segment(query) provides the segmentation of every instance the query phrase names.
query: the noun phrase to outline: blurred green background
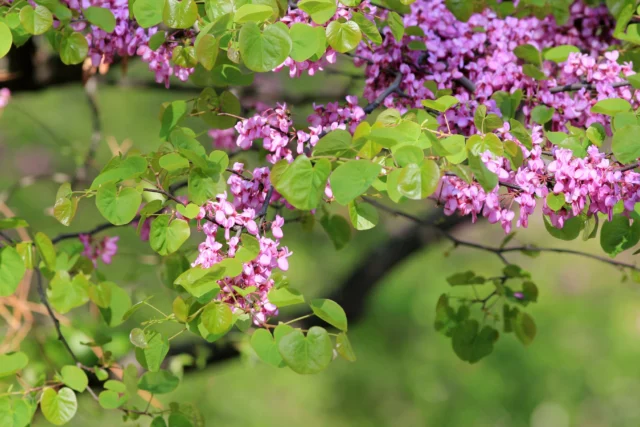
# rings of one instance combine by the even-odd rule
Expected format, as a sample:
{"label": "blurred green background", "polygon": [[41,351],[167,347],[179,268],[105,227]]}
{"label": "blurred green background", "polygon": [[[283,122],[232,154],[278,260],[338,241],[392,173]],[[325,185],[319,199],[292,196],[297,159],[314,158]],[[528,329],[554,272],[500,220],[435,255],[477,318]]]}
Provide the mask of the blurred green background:
{"label": "blurred green background", "polygon": [[[243,357],[187,373],[178,390],[160,401],[194,402],[205,416],[208,426],[252,427],[289,426],[390,426],[569,427],[639,426],[640,287],[610,266],[568,255],[546,254],[534,259],[511,254],[508,258],[530,271],[540,290],[539,303],[526,309],[536,320],[539,334],[532,345],[525,349],[512,335],[502,336],[491,356],[472,366],[459,360],[451,349],[450,340],[433,331],[435,304],[440,293],[452,291],[444,279],[454,272],[473,269],[479,274],[495,276],[502,266],[495,256],[466,249],[451,250],[451,245],[443,242],[424,248],[381,280],[366,298],[366,316],[350,326],[349,335],[359,360],[353,364],[337,359],[327,371],[315,376],[300,376],[286,369],[279,370],[258,361],[242,343]],[[71,174],[86,151],[91,134],[89,110],[82,87],[73,84],[35,93],[17,93],[0,117],[0,192],[27,175]],[[409,224],[402,220],[382,215],[384,220],[375,230],[358,233],[348,247],[337,253],[318,225],[310,235],[294,223],[286,227],[284,243],[293,251],[289,275],[292,285],[312,296],[327,296],[369,251]],[[98,92],[103,133],[97,164],[101,165],[111,156],[105,138],[112,137],[119,143],[130,138],[135,149],[150,150],[159,145],[159,105],[166,100],[192,98],[197,92],[181,92],[100,84]],[[154,294],[153,304],[168,312],[173,295],[160,281],[158,260],[145,242],[140,242],[132,227],[119,230],[120,249],[111,266],[101,266],[100,271],[129,290],[134,302]],[[299,100],[299,121],[311,110],[305,98],[338,99],[346,93],[359,93],[359,83],[344,77],[320,73],[317,77],[290,81],[284,74],[277,80],[259,82],[256,99]],[[49,215],[58,185],[45,179],[15,190],[8,204],[38,230],[54,235],[67,230]],[[40,316],[38,325],[22,347],[33,359],[26,376],[58,368],[67,362],[48,319]],[[67,315],[74,319],[74,328],[64,329],[75,350],[89,357],[80,342],[97,333],[105,333],[94,313],[84,306]],[[104,411],[91,398],[83,398],[72,426],[120,426],[121,414],[117,411]],[[558,242],[549,237],[537,216],[528,230],[518,230],[517,242],[567,247],[600,253],[597,241]],[[134,361],[126,333],[152,312],[138,312],[128,323],[118,328],[108,347],[124,364]],[[498,245],[504,236],[500,227],[483,223],[456,229],[455,234],[465,239]],[[101,221],[91,200],[82,202],[72,230],[86,230]],[[433,202],[405,206],[407,210],[424,211],[433,208]],[[203,235],[194,232],[190,245],[194,249]],[[35,426],[48,425],[38,414]],[[242,154],[239,159],[253,162],[257,159]],[[175,343],[195,339],[184,334]],[[206,147],[211,143],[205,134],[200,139]],[[197,120],[193,127],[205,129]],[[628,254],[619,258],[632,261]]]}

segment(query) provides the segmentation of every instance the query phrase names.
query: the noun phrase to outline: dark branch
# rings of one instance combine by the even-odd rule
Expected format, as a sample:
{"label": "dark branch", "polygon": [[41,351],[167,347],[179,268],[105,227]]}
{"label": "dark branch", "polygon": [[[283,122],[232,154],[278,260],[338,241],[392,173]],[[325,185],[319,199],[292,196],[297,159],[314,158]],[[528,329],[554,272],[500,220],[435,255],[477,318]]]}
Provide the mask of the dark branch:
{"label": "dark branch", "polygon": [[367,105],[363,109],[366,114],[370,114],[372,112],[382,104],[388,96],[399,91],[399,88],[402,81],[402,73],[397,72],[394,80],[387,89],[386,89],[372,102]]}
{"label": "dark branch", "polygon": [[[618,267],[631,269],[640,272],[640,268],[635,265],[584,252],[569,249],[553,248],[542,248],[528,245],[508,248],[494,247],[472,242],[461,240],[444,230],[440,230],[446,238],[453,242],[455,246],[464,246],[492,253],[497,256],[504,262],[508,264],[508,262],[504,257],[505,253],[528,251],[531,252],[545,252],[570,254],[592,259]],[[398,211],[374,200],[366,198],[367,202],[390,214],[403,217],[423,226],[431,227],[435,227],[435,224],[427,222],[413,215],[400,211]]]}
{"label": "dark branch", "polygon": [[42,303],[45,307],[53,323],[58,335],[58,338],[62,343],[75,362],[79,364],[79,361],[61,332],[60,325],[59,321],[55,315],[48,301],[45,289],[42,282],[42,278],[41,273],[39,269],[33,269],[36,276],[37,286],[38,292]]}
{"label": "dark branch", "polygon": [[[550,93],[557,93],[569,91],[575,91],[580,90],[584,88],[591,90],[596,89],[595,85],[590,83],[576,83],[555,87],[550,89]],[[616,88],[624,87],[632,84],[627,81],[622,81],[618,82],[612,84],[611,87]]]}
{"label": "dark branch", "polygon": [[[82,234],[93,235],[105,230],[112,228],[119,227],[115,225],[110,223],[104,223],[97,226],[90,230],[84,232],[64,233],[57,236],[52,239],[52,242],[55,244],[68,239],[78,238]],[[138,214],[128,225],[136,221],[140,220],[140,216]]]}

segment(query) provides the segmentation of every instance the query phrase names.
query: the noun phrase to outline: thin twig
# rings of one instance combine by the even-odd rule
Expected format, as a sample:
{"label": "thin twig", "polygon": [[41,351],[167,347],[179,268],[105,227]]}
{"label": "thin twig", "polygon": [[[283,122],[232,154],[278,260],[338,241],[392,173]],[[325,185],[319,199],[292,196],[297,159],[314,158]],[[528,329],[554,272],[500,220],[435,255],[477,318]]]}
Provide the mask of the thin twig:
{"label": "thin twig", "polygon": [[91,76],[86,82],[84,86],[87,101],[91,111],[92,133],[88,150],[84,161],[78,168],[72,184],[79,182],[85,182],[88,175],[88,170],[95,157],[101,139],[102,129],[100,118],[100,114],[96,96],[97,88],[97,80],[95,76]]}
{"label": "thin twig", "polygon": [[37,286],[38,292],[40,296],[41,301],[46,308],[48,312],[49,316],[52,320],[58,335],[58,339],[60,340],[76,363],[80,362],[64,337],[60,328],[60,323],[53,311],[48,301],[46,293],[42,283],[42,277],[41,273],[39,269],[35,269]]}
{"label": "thin twig", "polygon": [[[507,253],[527,251],[530,252],[545,252],[569,254],[589,258],[618,267],[631,269],[635,271],[640,271],[640,268],[635,265],[584,252],[569,249],[555,248],[537,247],[528,245],[515,247],[505,248],[487,246],[482,244],[461,240],[446,231],[440,230],[444,236],[457,246],[464,246],[492,253],[501,259],[505,264],[509,264],[508,260],[503,255]],[[436,224],[430,223],[408,213],[396,210],[368,197],[362,197],[366,202],[390,214],[403,217],[423,226],[438,228]]]}

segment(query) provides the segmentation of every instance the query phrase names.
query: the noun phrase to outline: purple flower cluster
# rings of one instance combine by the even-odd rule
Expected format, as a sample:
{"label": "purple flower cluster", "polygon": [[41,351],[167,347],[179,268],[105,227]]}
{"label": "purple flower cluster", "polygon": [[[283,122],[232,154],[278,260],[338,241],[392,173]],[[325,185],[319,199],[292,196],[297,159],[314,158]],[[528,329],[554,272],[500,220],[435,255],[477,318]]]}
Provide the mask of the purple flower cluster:
{"label": "purple flower cluster", "polygon": [[[226,194],[217,195],[216,201],[207,202],[201,209],[199,220],[209,220],[201,227],[207,237],[198,247],[199,254],[192,265],[209,268],[225,259],[234,257],[241,243],[240,233],[231,236],[230,229],[246,229],[249,234],[256,236],[261,250],[254,260],[244,263],[241,274],[235,277],[227,277],[219,281],[221,291],[217,299],[229,304],[233,312],[243,312],[251,315],[256,325],[263,325],[270,316],[278,315],[277,307],[268,301],[267,294],[274,285],[272,274],[274,269],[288,271],[288,258],[292,253],[285,247],[279,247],[283,232],[284,219],[277,215],[270,225],[272,238],[263,235],[256,222],[256,210],[252,206],[259,207],[265,202],[263,189],[268,186],[268,169],[255,169],[253,179],[242,182],[242,178],[235,175],[229,180],[234,198],[233,202],[228,201]],[[216,239],[219,228],[224,228],[224,244]],[[235,164],[234,169],[241,173],[243,165]]]}
{"label": "purple flower cluster", "polygon": [[100,258],[104,264],[110,264],[112,260],[112,257],[116,255],[118,249],[117,244],[120,236],[110,237],[103,237],[99,242],[94,242],[93,237],[88,234],[80,234],[79,237],[80,242],[84,245],[82,255],[90,259],[93,263],[94,267],[97,267],[97,262]]}
{"label": "purple flower cluster", "polygon": [[[545,144],[541,127],[533,127],[533,147],[528,151],[509,131],[509,124],[497,131],[502,139],[516,142],[523,152],[524,163],[514,171],[508,158],[493,155],[487,151],[480,156],[487,168],[498,176],[499,183],[492,191],[486,192],[477,182],[469,183],[456,176],[444,176],[434,197],[443,204],[445,214],[471,215],[474,222],[481,215],[487,218],[490,223],[500,222],[505,231],[510,233],[515,215],[515,208],[519,207],[518,227],[528,227],[528,217],[534,212],[538,200],[542,200],[542,211],[556,228],[562,228],[567,220],[583,214],[590,216],[600,213],[612,217],[615,206],[621,202],[628,213],[634,210],[634,205],[640,201],[640,174],[631,170],[622,171],[594,146],[589,147],[585,158],[575,157],[571,150],[551,146],[550,161],[545,162],[542,157]],[[562,196],[563,206],[555,211],[548,206],[547,197],[549,193]],[[499,192],[501,186],[505,188],[507,192]]]}
{"label": "purple flower cluster", "polygon": [[[305,152],[305,144],[309,147],[314,147],[320,138],[322,134],[337,129],[345,129],[353,132],[358,124],[366,117],[362,108],[358,106],[358,99],[354,96],[347,96],[347,105],[341,106],[337,102],[324,105],[314,105],[314,112],[306,120],[311,124],[307,131],[294,129],[290,113],[287,109],[286,104],[277,104],[277,108],[267,108],[247,119],[243,119],[236,124],[235,129],[238,133],[236,145],[245,150],[250,149],[255,141],[261,139],[264,149],[271,153],[267,155],[268,162],[275,163],[283,158],[292,163],[294,157],[294,153],[291,148],[292,141],[297,140],[296,153],[301,154]],[[217,138],[221,138],[221,133],[217,130],[214,134]]]}
{"label": "purple flower cluster", "polygon": [[[570,21],[561,27],[550,17],[541,20],[533,17],[520,19],[512,17],[500,19],[489,9],[474,15],[465,23],[458,21],[446,7],[443,0],[419,0],[411,5],[412,12],[404,16],[405,27],[418,27],[425,34],[406,36],[399,43],[392,37],[388,28],[383,30],[384,40],[382,46],[371,51],[362,44],[357,51],[359,58],[354,59],[357,65],[366,65],[366,83],[364,96],[372,101],[395,80],[395,69],[403,73],[400,89],[406,96],[385,98],[385,106],[399,108],[421,107],[421,100],[435,98],[433,84],[440,90],[451,90],[461,103],[447,113],[448,122],[459,130],[468,134],[474,133],[473,114],[478,104],[486,105],[495,112],[495,104],[490,97],[497,91],[513,92],[520,88],[528,97],[538,94],[538,82],[524,74],[522,63],[513,52],[519,45],[530,44],[539,49],[565,44],[574,45],[588,52],[595,58],[607,49],[612,26],[605,24],[606,31],[600,31],[603,22],[610,22],[606,7],[589,8],[579,1],[571,6]],[[563,84],[579,80],[575,70],[562,70],[554,84]],[[465,77],[475,84],[475,91],[472,95],[458,82]],[[427,51],[410,50],[410,42],[423,42]],[[548,74],[559,69],[546,60],[543,68]],[[564,108],[558,108],[556,121],[561,122]],[[616,79],[608,77],[604,81],[610,83]]]}

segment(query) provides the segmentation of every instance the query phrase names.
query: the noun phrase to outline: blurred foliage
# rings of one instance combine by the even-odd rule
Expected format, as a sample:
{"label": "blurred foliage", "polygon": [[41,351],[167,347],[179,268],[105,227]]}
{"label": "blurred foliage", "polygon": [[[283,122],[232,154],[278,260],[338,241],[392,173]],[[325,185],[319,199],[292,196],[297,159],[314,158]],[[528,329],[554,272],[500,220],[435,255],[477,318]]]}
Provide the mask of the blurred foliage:
{"label": "blurred foliage", "polygon": [[[385,277],[368,299],[365,318],[350,326],[350,338],[359,359],[356,363],[339,362],[318,376],[302,376],[260,363],[245,343],[242,358],[186,374],[178,393],[162,396],[163,403],[176,399],[194,402],[211,425],[244,427],[288,425],[328,426],[470,426],[595,427],[640,425],[636,361],[640,348],[640,288],[630,280],[620,283],[620,276],[612,267],[565,255],[512,259],[530,271],[540,290],[540,303],[530,309],[538,324],[537,340],[526,349],[512,336],[505,337],[492,356],[473,366],[458,360],[451,352],[450,341],[434,331],[432,317],[439,294],[451,290],[445,279],[463,266],[490,278],[502,269],[498,259],[489,255],[461,249],[455,264],[446,256],[451,247],[445,243],[425,249]],[[0,191],[8,188],[20,177],[31,173],[72,172],[90,139],[90,113],[81,87],[73,86],[17,95],[0,118]],[[387,218],[386,227],[358,233],[351,245],[337,253],[318,225],[310,236],[293,223],[285,240],[298,259],[291,266],[289,281],[313,296],[327,296],[370,249],[383,242],[390,232],[406,225],[402,219]],[[100,85],[99,94],[103,136],[113,136],[118,143],[131,138],[135,149],[146,150],[158,146],[158,105],[165,100],[183,98],[185,93]],[[112,266],[100,267],[127,289],[135,287],[134,302],[153,295],[155,305],[162,309],[170,307],[170,294],[160,280],[155,257],[146,243],[140,243],[133,228],[121,232],[120,250]],[[37,182],[16,191],[10,202],[17,214],[40,225],[50,236],[67,230],[52,217],[42,221],[42,213],[52,205],[56,189],[53,183]],[[34,360],[24,374],[35,376],[44,370],[54,370],[68,361],[47,319],[42,316],[35,334],[20,347]],[[80,342],[103,332],[90,311],[85,308],[73,312],[74,329],[64,328],[73,348],[90,364],[90,357]],[[88,397],[70,426],[119,426],[121,414],[103,410]],[[348,78],[329,76],[327,81],[303,79],[292,84],[283,76],[285,98],[302,88],[345,87]],[[126,363],[132,360],[127,332],[138,319],[125,324],[106,347]],[[458,231],[465,239],[500,244],[501,236],[488,224]],[[517,232],[516,240],[543,245],[551,240],[539,220],[529,230]],[[88,213],[78,217],[72,229],[81,230],[94,226],[97,216]],[[101,165],[111,154],[103,140],[97,160]],[[597,242],[587,242],[584,249],[598,251]],[[195,232],[189,244],[195,248],[200,237]],[[95,212],[93,204],[86,201],[85,212]],[[35,425],[47,425],[38,414]],[[184,333],[175,342],[190,341]],[[253,411],[242,410],[249,403]]]}

